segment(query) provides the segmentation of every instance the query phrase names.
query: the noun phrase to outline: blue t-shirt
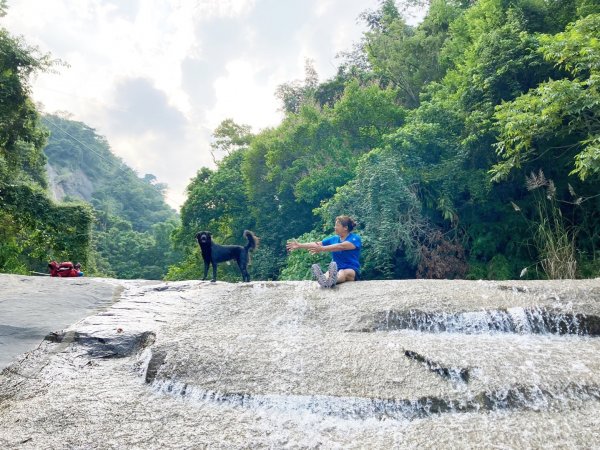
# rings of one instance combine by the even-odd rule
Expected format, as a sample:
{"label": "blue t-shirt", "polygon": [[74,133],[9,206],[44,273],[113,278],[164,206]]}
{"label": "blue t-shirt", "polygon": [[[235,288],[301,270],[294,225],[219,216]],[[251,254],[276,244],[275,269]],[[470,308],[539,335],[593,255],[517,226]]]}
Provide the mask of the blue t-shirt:
{"label": "blue t-shirt", "polygon": [[359,235],[351,233],[342,241],[338,235],[335,235],[328,237],[322,241],[322,245],[326,246],[336,244],[343,242],[351,242],[355,247],[355,249],[338,251],[331,252],[333,260],[336,262],[338,269],[353,269],[358,275],[360,271],[360,264],[359,260],[362,243]]}

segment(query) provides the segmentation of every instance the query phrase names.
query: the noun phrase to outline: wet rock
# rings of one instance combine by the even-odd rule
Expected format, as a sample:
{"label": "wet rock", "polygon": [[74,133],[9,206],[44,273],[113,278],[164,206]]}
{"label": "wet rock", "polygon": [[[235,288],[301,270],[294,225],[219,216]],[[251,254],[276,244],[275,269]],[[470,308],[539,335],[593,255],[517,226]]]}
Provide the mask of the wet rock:
{"label": "wet rock", "polygon": [[157,292],[164,291],[165,291],[169,289],[170,288],[166,285],[162,285],[164,286],[160,286],[153,289],[155,291],[159,291]]}
{"label": "wet rock", "polygon": [[518,286],[510,285],[512,286],[502,285],[498,285],[499,290],[516,292],[525,293],[529,291],[530,290],[526,287]]}
{"label": "wet rock", "polygon": [[85,348],[89,356],[96,358],[120,358],[130,356],[151,345],[155,342],[156,336],[154,332],[145,331],[143,332],[132,332],[128,333],[122,332],[106,333],[106,334],[78,332],[66,332],[62,331],[49,333],[44,339],[49,342],[54,343],[73,343]]}
{"label": "wet rock", "polygon": [[600,312],[600,304],[587,294],[600,285],[600,280],[570,280],[558,282],[509,282],[482,282],[408,280],[346,283],[326,292],[311,282],[235,283],[169,282],[168,289],[154,290],[165,283],[143,285],[136,281],[108,311],[78,321],[65,332],[51,334],[40,346],[0,375],[0,448],[24,447],[81,448],[493,448],[499,444],[512,448],[587,448],[598,439],[598,418],[600,411],[600,339],[592,338]]}
{"label": "wet rock", "polygon": [[431,371],[449,380],[459,380],[468,383],[470,376],[470,371],[466,368],[461,368],[443,367],[438,363],[426,358],[423,356],[413,351],[405,350],[404,354],[409,358],[417,361],[423,364]]}
{"label": "wet rock", "polygon": [[189,290],[190,286],[186,285],[177,285],[173,286],[173,285],[166,284],[164,285],[158,286],[152,289],[156,292],[173,291],[180,292],[184,291]]}
{"label": "wet rock", "polygon": [[582,329],[585,330],[587,335],[594,336],[600,336],[600,316],[579,314],[576,316],[582,325]]}
{"label": "wet rock", "polygon": [[148,363],[145,374],[144,378],[146,383],[152,383],[156,377],[158,371],[162,365],[163,365],[167,355],[165,351],[155,350],[151,350],[151,356]]}
{"label": "wet rock", "polygon": [[66,332],[62,331],[54,331],[47,334],[44,338],[44,340],[53,343],[61,343],[64,338]]}

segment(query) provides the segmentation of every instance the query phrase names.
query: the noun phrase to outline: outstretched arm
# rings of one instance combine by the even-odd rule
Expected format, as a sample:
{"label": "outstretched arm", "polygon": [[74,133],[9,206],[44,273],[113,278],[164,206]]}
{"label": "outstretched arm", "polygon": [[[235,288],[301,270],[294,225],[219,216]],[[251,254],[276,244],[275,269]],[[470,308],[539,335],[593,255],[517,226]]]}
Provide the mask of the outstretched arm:
{"label": "outstretched arm", "polygon": [[352,250],[357,247],[351,242],[346,241],[341,243],[324,246],[323,245],[313,248],[309,248],[309,252],[312,254],[323,252],[332,252],[337,251]]}
{"label": "outstretched arm", "polygon": [[322,247],[322,243],[318,241],[317,242],[301,243],[295,241],[291,241],[286,244],[286,248],[288,251],[292,251],[298,249],[307,249],[310,251],[315,248]]}

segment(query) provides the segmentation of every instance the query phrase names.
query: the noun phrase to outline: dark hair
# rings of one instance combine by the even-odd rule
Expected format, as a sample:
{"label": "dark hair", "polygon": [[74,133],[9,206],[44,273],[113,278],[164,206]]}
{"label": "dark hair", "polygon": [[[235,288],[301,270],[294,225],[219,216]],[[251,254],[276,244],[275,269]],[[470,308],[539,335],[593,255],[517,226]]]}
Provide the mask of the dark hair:
{"label": "dark hair", "polygon": [[346,215],[342,215],[337,217],[336,217],[335,221],[337,222],[339,221],[341,225],[347,227],[349,231],[352,231],[357,225],[357,223],[350,217]]}

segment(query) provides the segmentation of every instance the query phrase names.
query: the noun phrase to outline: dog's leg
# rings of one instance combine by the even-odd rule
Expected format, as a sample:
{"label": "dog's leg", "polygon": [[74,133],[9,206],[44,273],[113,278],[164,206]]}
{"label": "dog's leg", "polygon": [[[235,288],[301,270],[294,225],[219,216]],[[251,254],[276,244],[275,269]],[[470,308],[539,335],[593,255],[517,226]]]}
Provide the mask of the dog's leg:
{"label": "dog's leg", "polygon": [[202,279],[203,281],[206,280],[208,272],[209,266],[210,263],[205,261],[204,264],[204,275]]}
{"label": "dog's leg", "polygon": [[245,261],[243,266],[242,269],[242,275],[245,282],[250,282],[250,278],[249,274],[247,270],[247,261]]}
{"label": "dog's leg", "polygon": [[211,282],[216,282],[217,280],[217,265],[215,261],[212,261],[213,274]]}
{"label": "dog's leg", "polygon": [[248,282],[250,281],[250,277],[247,270],[247,265],[248,261],[247,254],[242,254],[238,260],[237,261],[242,277],[243,282]]}
{"label": "dog's leg", "polygon": [[246,280],[245,272],[243,266],[243,256],[242,256],[237,259],[236,260],[237,263],[242,277],[242,281],[245,282]]}

